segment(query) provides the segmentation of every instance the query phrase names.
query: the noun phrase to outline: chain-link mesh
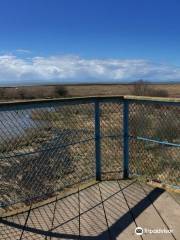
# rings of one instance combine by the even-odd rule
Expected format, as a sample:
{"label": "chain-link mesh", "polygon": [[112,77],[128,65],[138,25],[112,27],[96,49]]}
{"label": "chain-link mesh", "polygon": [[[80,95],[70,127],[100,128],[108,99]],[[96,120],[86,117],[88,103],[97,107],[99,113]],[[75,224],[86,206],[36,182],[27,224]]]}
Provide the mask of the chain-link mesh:
{"label": "chain-link mesh", "polygon": [[63,103],[49,104],[43,103],[41,104],[33,104],[26,106],[20,105],[12,107],[1,108],[0,117],[0,172],[1,176],[0,183],[0,202],[2,207],[18,202],[37,201],[52,195],[56,191],[65,187],[95,176],[94,123],[94,103],[61,104]]}
{"label": "chain-link mesh", "polygon": [[159,103],[143,102],[140,101],[135,103],[130,102],[129,107],[129,148],[130,168],[130,172],[133,173],[138,174],[146,178],[150,178],[156,181],[160,181],[176,185],[180,184],[180,115],[180,105],[176,104]]}
{"label": "chain-link mesh", "polygon": [[[66,100],[60,101],[39,102],[24,104],[20,103],[16,104],[0,105],[0,209],[18,203],[20,207],[32,203],[41,201],[53,196],[58,192],[63,189],[90,179],[95,179],[97,172],[97,140],[100,142],[100,172],[102,179],[109,179],[120,178],[123,171],[124,145],[124,103],[122,98],[115,98],[102,99],[100,98],[81,100],[77,99],[73,101]],[[179,104],[154,103],[149,101],[135,101],[128,101],[129,107],[129,133],[128,137],[129,141],[129,168],[130,174],[138,174],[148,178],[164,181],[168,183],[178,185],[180,181],[180,109]],[[96,128],[96,119],[98,115],[99,121],[99,139],[97,139]],[[99,113],[96,115],[96,104],[97,100],[99,104]]]}
{"label": "chain-link mesh", "polygon": [[[1,106],[0,111],[0,172],[1,176],[0,181],[0,205],[4,208],[15,203],[22,203],[26,205],[32,203],[43,200],[54,195],[58,191],[70,186],[89,179],[95,179],[96,175],[96,160],[95,147],[96,143],[95,132],[95,101],[82,102],[78,100],[72,103],[67,102],[31,103],[27,105],[18,104],[16,105]],[[102,172],[108,174],[115,172],[119,172],[122,168],[122,103],[101,101],[100,104],[100,132],[101,152],[102,159],[101,168]]]}
{"label": "chain-link mesh", "polygon": [[103,178],[103,174],[107,180],[107,178],[113,179],[111,178],[119,178],[121,175],[118,173],[122,173],[123,169],[123,114],[123,103],[113,102],[104,103],[101,103],[100,107],[101,111],[100,115],[101,135],[101,157],[102,167],[101,169]]}

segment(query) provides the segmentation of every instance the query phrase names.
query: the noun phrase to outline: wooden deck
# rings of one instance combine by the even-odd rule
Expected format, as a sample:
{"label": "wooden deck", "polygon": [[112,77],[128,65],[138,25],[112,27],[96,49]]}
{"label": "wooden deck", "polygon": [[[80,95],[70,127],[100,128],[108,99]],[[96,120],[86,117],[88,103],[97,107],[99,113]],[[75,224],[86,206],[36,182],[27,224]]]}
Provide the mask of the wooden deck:
{"label": "wooden deck", "polygon": [[[1,219],[0,230],[0,240],[37,240],[42,239],[46,240],[65,239],[104,239],[110,240],[114,239],[127,240],[145,239],[143,240],[167,240],[180,239],[180,205],[176,201],[169,193],[158,188],[153,188],[141,183],[137,181],[123,180],[117,181],[105,181],[98,183],[92,185],[63,198],[51,202],[40,207],[29,209],[31,210]],[[135,227],[142,227],[145,232],[141,235],[135,235]],[[157,230],[162,231],[173,231],[170,233],[147,233],[146,231]]]}

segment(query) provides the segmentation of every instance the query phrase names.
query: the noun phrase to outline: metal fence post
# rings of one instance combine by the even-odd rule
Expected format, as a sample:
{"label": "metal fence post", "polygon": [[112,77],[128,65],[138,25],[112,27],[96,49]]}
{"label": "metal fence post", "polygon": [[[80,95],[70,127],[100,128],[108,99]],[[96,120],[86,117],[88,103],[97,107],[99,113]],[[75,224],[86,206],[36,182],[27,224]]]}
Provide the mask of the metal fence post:
{"label": "metal fence post", "polygon": [[99,104],[100,105],[98,100],[95,100],[95,146],[96,162],[96,180],[99,181],[101,180],[101,157],[100,140],[100,108]]}
{"label": "metal fence post", "polygon": [[123,131],[124,133],[123,137],[124,145],[123,150],[124,154],[123,171],[123,178],[126,179],[129,177],[129,104],[127,100],[124,100],[123,118]]}

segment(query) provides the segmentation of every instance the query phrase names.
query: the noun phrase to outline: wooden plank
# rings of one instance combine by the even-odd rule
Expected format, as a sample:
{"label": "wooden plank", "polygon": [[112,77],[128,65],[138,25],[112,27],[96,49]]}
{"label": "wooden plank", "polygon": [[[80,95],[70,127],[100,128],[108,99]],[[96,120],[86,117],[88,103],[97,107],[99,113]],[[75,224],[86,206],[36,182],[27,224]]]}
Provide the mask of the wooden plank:
{"label": "wooden plank", "polygon": [[99,188],[99,187],[97,184],[91,187],[86,189],[79,192],[80,204],[80,213],[82,213],[91,209],[101,203],[101,198]]}
{"label": "wooden plank", "polygon": [[102,197],[104,201],[103,203],[105,208],[105,211],[107,218],[110,234],[112,239],[116,239],[123,240],[129,239],[133,240],[140,239],[140,237],[135,234],[135,230],[136,226],[130,213],[127,205],[118,183],[117,181],[106,181],[108,182],[104,182],[100,183],[100,190],[101,188]]}
{"label": "wooden plank", "polygon": [[9,222],[15,223],[20,225],[23,226],[24,226],[26,221],[28,217],[28,212],[24,212],[26,213],[23,213],[12,216],[5,218],[3,219],[6,220]]}
{"label": "wooden plank", "polygon": [[[9,240],[20,239],[23,230],[19,229],[19,230],[14,227],[9,226],[4,224],[0,224],[0,239],[4,240],[8,239]],[[23,213],[9,217],[3,219],[13,223],[17,224],[23,227],[25,224],[26,220],[28,216],[28,212],[24,213]]]}
{"label": "wooden plank", "polygon": [[26,226],[29,227],[30,227],[43,230],[46,231],[51,229],[52,225],[53,218],[54,212],[55,202],[48,204],[44,206],[31,210],[30,214],[28,218]]}
{"label": "wooden plank", "polygon": [[98,239],[109,239],[108,231],[103,208],[102,201],[98,184],[84,190],[79,192],[80,200],[80,214],[81,212],[80,221],[80,234],[81,236],[89,238],[93,236],[94,237],[98,237]]}
{"label": "wooden plank", "polygon": [[[173,230],[173,235],[174,235],[176,239],[180,239],[180,205],[175,200],[169,193],[165,191],[160,197],[156,199],[153,203],[155,207],[161,216],[162,218],[168,226],[169,228]],[[141,184],[146,192],[149,193],[151,190],[152,192],[152,187],[148,186],[144,184],[144,185]]]}
{"label": "wooden plank", "polygon": [[52,231],[52,232],[56,234],[56,233],[62,234],[65,236],[63,237],[53,237],[49,238],[49,240],[53,240],[62,239],[62,240],[69,239],[79,239],[79,219],[78,217],[74,219],[69,222],[64,224],[59,227],[58,227]]}
{"label": "wooden plank", "polygon": [[56,207],[53,224],[53,227],[57,227],[68,222],[73,220],[74,219],[79,216],[79,205],[78,194],[76,193],[77,194],[73,194],[63,199],[61,199],[56,203]]}
{"label": "wooden plank", "polygon": [[[24,231],[22,237],[22,239],[20,240],[45,240],[45,236],[38,234],[26,231]],[[17,240],[19,240],[18,238]]]}
{"label": "wooden plank", "polygon": [[84,213],[80,216],[80,234],[82,237],[87,237],[87,239],[91,239],[91,237],[96,237],[96,239],[100,239],[109,240],[109,235],[107,226],[104,213],[102,204],[101,204]]}
{"label": "wooden plank", "polygon": [[21,233],[22,235],[22,230],[19,230],[13,227],[8,226],[3,224],[0,224],[0,239],[3,240],[11,240],[20,239]]}
{"label": "wooden plank", "polygon": [[102,195],[102,199],[105,200],[118,192],[120,192],[120,189],[117,181],[104,181],[100,183],[99,182],[100,190]]}
{"label": "wooden plank", "polygon": [[[164,229],[168,230],[168,229],[158,214],[156,210],[151,203],[150,198],[149,200],[150,194],[154,194],[154,198],[159,198],[162,192],[162,191],[157,192],[157,191],[153,189],[147,196],[142,188],[138,183],[134,183],[134,184],[129,186],[129,187],[124,189],[123,192],[129,206],[130,207],[138,227],[142,227],[144,230],[148,229],[152,230],[157,229]],[[157,233],[144,233],[143,235],[143,239],[148,240],[155,240],[159,239],[164,240],[170,240],[174,239],[172,235],[171,234]]]}

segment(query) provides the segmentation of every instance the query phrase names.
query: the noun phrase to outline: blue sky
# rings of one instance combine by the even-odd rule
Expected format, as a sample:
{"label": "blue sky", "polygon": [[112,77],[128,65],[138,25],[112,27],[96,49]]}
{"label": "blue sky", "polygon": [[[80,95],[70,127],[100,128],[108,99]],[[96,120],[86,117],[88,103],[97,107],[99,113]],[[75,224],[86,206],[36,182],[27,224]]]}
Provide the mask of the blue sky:
{"label": "blue sky", "polygon": [[180,0],[0,0],[0,83],[20,83],[32,81],[59,82],[96,81],[100,82],[105,81],[112,81],[116,82],[136,80],[140,78],[155,81],[180,80]]}

